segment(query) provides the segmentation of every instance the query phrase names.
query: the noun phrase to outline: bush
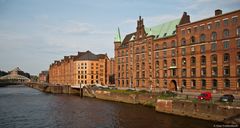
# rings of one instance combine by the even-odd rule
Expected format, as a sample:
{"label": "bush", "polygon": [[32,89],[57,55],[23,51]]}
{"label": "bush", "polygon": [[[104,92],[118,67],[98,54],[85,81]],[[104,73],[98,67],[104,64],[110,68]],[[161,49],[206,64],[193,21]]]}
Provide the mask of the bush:
{"label": "bush", "polygon": [[178,95],[176,93],[169,91],[165,91],[167,92],[162,92],[158,97],[158,98],[163,99],[167,99],[176,97]]}

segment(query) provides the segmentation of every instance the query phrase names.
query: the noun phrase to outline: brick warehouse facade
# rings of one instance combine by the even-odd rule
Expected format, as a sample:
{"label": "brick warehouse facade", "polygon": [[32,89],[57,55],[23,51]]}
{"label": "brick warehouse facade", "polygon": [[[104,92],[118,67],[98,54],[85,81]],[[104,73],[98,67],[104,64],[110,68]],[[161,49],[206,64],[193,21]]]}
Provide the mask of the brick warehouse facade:
{"label": "brick warehouse facade", "polygon": [[52,64],[50,65],[49,72],[49,83],[51,84],[70,85],[74,85],[87,84],[85,85],[96,84],[106,85],[108,84],[109,74],[109,60],[106,54],[100,54],[96,55],[89,51],[85,51],[87,52],[78,52],[78,55],[65,56],[63,57],[65,58],[60,61],[56,61]]}
{"label": "brick warehouse facade", "polygon": [[168,89],[169,90],[178,90],[181,88],[192,91],[202,90],[231,91],[235,91],[240,89],[240,24],[239,20],[240,10],[235,11],[224,14],[223,15],[221,10],[215,10],[215,16],[194,22],[190,23],[190,16],[184,13],[182,17],[178,19],[152,27],[148,28],[144,26],[143,20],[140,16],[137,25],[136,32],[130,33],[122,40],[121,39],[120,31],[118,31],[114,38],[115,56],[115,82],[117,87],[122,88],[131,88],[144,89],[156,91]]}

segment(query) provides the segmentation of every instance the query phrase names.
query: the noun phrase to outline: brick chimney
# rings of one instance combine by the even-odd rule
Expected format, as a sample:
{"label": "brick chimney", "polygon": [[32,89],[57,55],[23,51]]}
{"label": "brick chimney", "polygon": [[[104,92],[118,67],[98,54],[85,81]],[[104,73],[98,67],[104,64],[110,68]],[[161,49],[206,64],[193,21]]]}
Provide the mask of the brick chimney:
{"label": "brick chimney", "polygon": [[220,15],[222,14],[222,10],[218,9],[216,10],[215,11],[215,16]]}

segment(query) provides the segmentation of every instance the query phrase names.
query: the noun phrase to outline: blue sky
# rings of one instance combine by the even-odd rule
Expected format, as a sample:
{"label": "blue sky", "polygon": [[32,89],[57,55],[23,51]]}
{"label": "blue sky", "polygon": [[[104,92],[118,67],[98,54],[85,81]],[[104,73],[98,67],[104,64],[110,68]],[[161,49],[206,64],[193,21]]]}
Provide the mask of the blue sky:
{"label": "blue sky", "polygon": [[173,19],[180,18],[185,10],[191,17],[191,21],[194,21],[209,17],[214,15],[214,10],[219,8],[223,10],[223,13],[239,9],[240,5],[239,0],[0,0],[0,70],[8,71],[18,66],[23,70],[32,74],[37,74],[42,70],[47,70],[52,61],[61,59],[65,55],[70,55],[77,54],[78,51],[83,51],[90,50],[95,53],[107,53],[109,57],[113,57],[114,52],[113,41],[114,35],[117,30],[119,26],[123,38],[125,34],[135,31],[136,27],[136,21],[140,15],[144,18],[145,26],[150,26],[162,23]]}

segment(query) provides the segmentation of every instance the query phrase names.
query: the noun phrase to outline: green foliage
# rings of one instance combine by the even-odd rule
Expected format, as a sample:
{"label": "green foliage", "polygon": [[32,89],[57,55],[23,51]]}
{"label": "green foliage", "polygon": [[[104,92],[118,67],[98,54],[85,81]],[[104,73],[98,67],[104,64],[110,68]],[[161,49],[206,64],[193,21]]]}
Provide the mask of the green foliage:
{"label": "green foliage", "polygon": [[157,97],[160,99],[168,99],[176,97],[178,95],[176,93],[169,91],[165,92],[163,92]]}

